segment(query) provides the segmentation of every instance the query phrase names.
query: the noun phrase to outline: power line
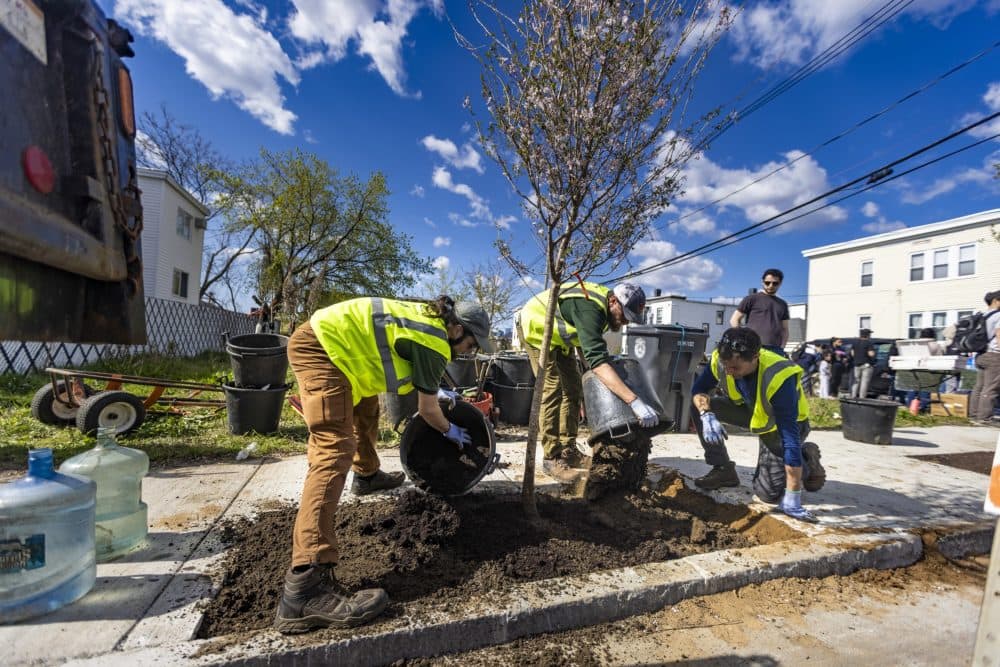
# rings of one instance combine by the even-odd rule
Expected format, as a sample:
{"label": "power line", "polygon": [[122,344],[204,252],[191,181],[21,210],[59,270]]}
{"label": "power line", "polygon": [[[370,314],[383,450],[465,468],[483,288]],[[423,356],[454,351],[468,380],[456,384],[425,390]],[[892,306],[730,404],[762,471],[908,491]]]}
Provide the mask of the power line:
{"label": "power line", "polygon": [[[990,137],[891,177],[892,168],[999,117],[1000,111],[985,117],[883,166],[876,170],[837,187],[771,217],[743,228],[712,242],[705,244],[687,252],[643,269],[631,272],[613,280],[621,280],[641,275],[670,266],[756,235],[745,235],[750,231],[755,230],[839,192],[846,190],[866,180],[869,186],[850,194],[843,199],[862,193],[881,183],[890,181],[985,142],[997,136]],[[829,206],[837,202],[829,202],[819,207],[761,231],[766,231],[800,218]]]}
{"label": "power line", "polygon": [[993,50],[1000,46],[1000,41],[996,41],[974,55],[900,98],[882,109],[817,145],[813,148],[792,160],[786,162],[765,174],[735,190],[698,208],[688,212],[676,219],[669,222],[667,226],[674,224],[714,206],[780,172],[806,157],[811,155],[852,133],[863,126],[873,121],[927,90],[981,58]]}

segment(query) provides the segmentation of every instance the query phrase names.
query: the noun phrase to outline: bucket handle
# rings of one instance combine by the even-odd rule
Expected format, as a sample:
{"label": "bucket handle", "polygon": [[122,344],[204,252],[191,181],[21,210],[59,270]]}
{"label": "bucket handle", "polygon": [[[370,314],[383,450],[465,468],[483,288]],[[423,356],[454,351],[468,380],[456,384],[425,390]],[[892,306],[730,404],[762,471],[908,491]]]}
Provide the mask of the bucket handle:
{"label": "bucket handle", "polygon": [[495,453],[484,468],[484,476],[491,474],[495,471],[501,457],[501,453]]}
{"label": "bucket handle", "polygon": [[620,439],[625,438],[631,435],[633,431],[632,431],[630,423],[626,422],[624,426],[625,431],[616,433],[615,427],[611,427],[608,432],[609,436],[613,439]]}

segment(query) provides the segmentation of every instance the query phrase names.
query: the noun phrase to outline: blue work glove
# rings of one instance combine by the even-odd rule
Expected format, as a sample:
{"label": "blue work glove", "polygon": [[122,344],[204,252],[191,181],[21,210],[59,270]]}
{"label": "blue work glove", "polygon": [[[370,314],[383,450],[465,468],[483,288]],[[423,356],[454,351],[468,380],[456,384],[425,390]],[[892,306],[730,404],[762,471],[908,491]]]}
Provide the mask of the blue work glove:
{"label": "blue work glove", "polygon": [[814,514],[802,507],[801,500],[802,490],[792,491],[786,489],[779,508],[783,513],[793,518],[810,523],[817,523],[818,521]]}
{"label": "blue work glove", "polygon": [[629,405],[632,410],[639,421],[641,427],[646,428],[654,427],[658,424],[659,419],[654,410],[640,398],[636,397]]}
{"label": "blue work glove", "polygon": [[443,402],[448,402],[450,408],[454,408],[457,400],[461,397],[458,392],[448,390],[443,388],[439,388],[437,394],[438,401]]}
{"label": "blue work glove", "polygon": [[468,430],[453,423],[449,423],[449,429],[442,435],[448,439],[455,443],[460,449],[464,449],[465,446],[471,444],[472,438],[468,431]]}
{"label": "blue work glove", "polygon": [[722,424],[711,411],[707,411],[701,414],[702,432],[703,437],[706,443],[713,445],[723,445],[728,435]]}

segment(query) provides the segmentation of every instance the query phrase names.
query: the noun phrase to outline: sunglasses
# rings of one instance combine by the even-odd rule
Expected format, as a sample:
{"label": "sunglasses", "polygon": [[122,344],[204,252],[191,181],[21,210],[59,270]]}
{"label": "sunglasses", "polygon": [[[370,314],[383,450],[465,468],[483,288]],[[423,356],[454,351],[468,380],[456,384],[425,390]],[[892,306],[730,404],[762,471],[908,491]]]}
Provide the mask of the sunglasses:
{"label": "sunglasses", "polygon": [[780,281],[769,281],[765,280],[764,282],[763,280],[763,284],[767,286],[772,286],[772,285],[776,286],[781,284]]}

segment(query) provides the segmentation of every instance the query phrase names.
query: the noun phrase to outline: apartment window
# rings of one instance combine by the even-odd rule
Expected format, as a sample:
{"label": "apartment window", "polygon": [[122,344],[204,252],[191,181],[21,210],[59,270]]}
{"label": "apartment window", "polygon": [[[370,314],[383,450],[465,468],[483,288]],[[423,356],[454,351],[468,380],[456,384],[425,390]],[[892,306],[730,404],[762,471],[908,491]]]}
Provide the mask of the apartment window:
{"label": "apartment window", "polygon": [[957,274],[960,276],[974,275],[975,271],[975,246],[973,244],[960,246],[959,249],[958,267]]}
{"label": "apartment window", "polygon": [[724,310],[717,310],[715,316],[715,322],[718,326],[724,324]]}
{"label": "apartment window", "polygon": [[658,307],[657,309],[656,307],[655,322],[657,324],[662,324],[663,309],[662,307]]}
{"label": "apartment window", "polygon": [[942,250],[935,250],[933,253],[933,265],[932,274],[934,279],[947,278],[948,276],[948,252],[947,248]]}
{"label": "apartment window", "polygon": [[947,319],[947,312],[933,312],[931,318],[932,322],[931,326],[935,329],[935,339],[941,339],[942,330],[945,328]]}
{"label": "apartment window", "polygon": [[908,316],[908,329],[907,338],[912,339],[917,338],[921,329],[923,328],[923,313],[913,313]]}
{"label": "apartment window", "polygon": [[192,216],[181,209],[178,209],[177,213],[176,224],[177,235],[187,240],[191,240],[192,230],[194,220]]}
{"label": "apartment window", "polygon": [[861,263],[861,287],[865,287],[872,286],[873,282],[873,261],[866,261]]}
{"label": "apartment window", "polygon": [[187,298],[188,294],[188,282],[189,274],[178,269],[174,269],[173,275],[172,294],[182,298]]}
{"label": "apartment window", "polygon": [[862,329],[871,329],[871,315],[859,315],[858,326],[859,330]]}
{"label": "apartment window", "polygon": [[924,253],[919,253],[911,255],[910,266],[910,281],[920,281],[924,279]]}

